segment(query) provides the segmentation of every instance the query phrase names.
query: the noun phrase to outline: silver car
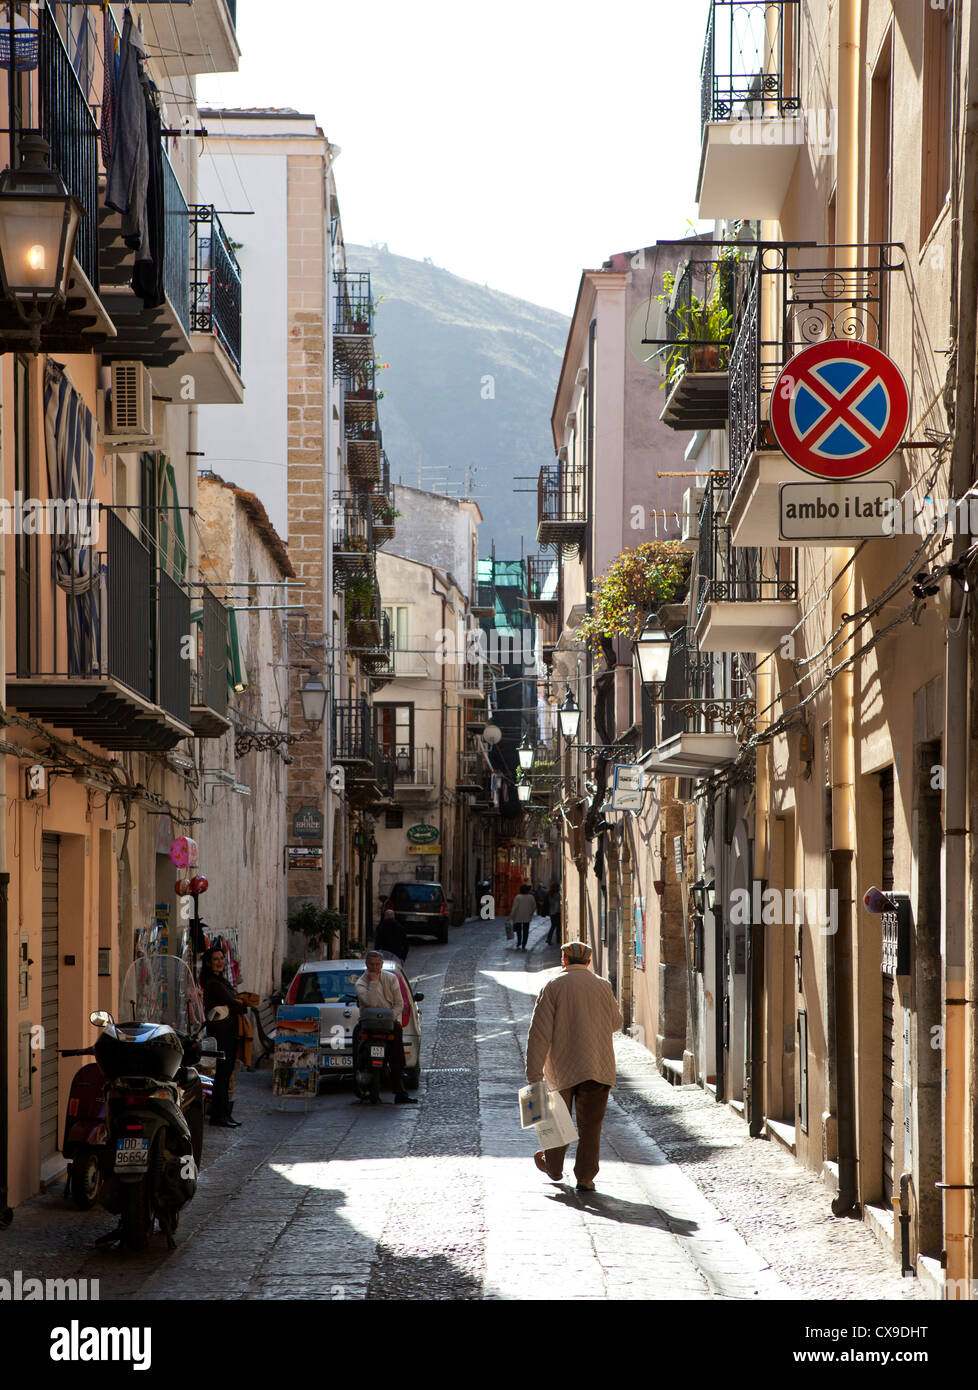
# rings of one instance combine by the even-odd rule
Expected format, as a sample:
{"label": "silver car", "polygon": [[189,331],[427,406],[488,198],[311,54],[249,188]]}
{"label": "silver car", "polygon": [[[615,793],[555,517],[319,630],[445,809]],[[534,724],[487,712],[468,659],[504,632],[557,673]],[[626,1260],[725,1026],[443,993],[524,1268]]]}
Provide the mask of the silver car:
{"label": "silver car", "polygon": [[[352,1034],[360,1015],[355,984],[366,968],[362,958],[307,962],[302,965],[290,985],[285,1002],[290,1005],[317,1006],[320,1016],[320,1076],[353,1077]],[[407,1090],[416,1090],[420,1083],[420,1056],[421,1014],[418,1004],[424,995],[415,994],[398,959],[389,956],[382,967],[395,974],[400,987],[403,1004],[401,1017],[406,1066],[404,1079]]]}

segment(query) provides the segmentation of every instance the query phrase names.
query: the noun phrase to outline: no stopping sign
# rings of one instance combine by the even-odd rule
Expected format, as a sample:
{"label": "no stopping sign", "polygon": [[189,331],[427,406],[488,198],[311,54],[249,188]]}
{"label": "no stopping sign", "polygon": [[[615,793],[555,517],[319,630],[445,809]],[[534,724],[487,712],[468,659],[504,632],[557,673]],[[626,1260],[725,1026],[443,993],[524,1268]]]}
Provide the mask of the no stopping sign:
{"label": "no stopping sign", "polygon": [[872,471],[892,455],[904,436],[909,418],[909,392],[897,365],[881,350],[864,343],[833,340],[807,347],[790,359],[776,380],[771,399],[771,425],[779,445],[787,457],[812,476],[833,480],[854,479]]}

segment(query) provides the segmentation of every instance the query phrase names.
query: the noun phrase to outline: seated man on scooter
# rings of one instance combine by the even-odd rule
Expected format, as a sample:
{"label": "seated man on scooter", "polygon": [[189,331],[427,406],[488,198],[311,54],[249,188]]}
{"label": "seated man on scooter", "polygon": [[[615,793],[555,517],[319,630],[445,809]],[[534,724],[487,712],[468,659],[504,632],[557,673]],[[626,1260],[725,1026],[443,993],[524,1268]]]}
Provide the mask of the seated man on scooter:
{"label": "seated man on scooter", "polygon": [[[356,982],[356,992],[360,1008],[376,1007],[392,1010],[394,1015],[394,1041],[387,1045],[387,1059],[395,1092],[395,1104],[417,1104],[417,1099],[409,1095],[405,1087],[403,1074],[405,1065],[402,1025],[400,1021],[403,1005],[400,985],[393,971],[384,971],[384,957],[378,950],[367,951],[365,959],[366,970]],[[359,1029],[354,1035],[353,1054],[355,1061],[357,1049]]]}

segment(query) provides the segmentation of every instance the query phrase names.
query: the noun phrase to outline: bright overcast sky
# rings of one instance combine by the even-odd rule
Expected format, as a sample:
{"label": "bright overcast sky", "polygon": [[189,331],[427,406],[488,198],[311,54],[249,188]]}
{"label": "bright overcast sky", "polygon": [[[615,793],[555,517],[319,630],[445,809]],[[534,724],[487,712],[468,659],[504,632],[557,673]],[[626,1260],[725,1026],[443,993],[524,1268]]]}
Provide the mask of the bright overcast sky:
{"label": "bright overcast sky", "polygon": [[199,80],[201,105],[290,106],[315,114],[330,140],[343,149],[336,170],[345,239],[356,243],[386,242],[392,252],[436,264],[473,281],[570,314],[582,268],[600,265],[611,253],[683,234],[692,215],[699,150],[699,71],[708,0],[625,0],[601,6],[574,0],[374,0],[368,4],[294,0],[289,4],[237,0],[241,71]]}

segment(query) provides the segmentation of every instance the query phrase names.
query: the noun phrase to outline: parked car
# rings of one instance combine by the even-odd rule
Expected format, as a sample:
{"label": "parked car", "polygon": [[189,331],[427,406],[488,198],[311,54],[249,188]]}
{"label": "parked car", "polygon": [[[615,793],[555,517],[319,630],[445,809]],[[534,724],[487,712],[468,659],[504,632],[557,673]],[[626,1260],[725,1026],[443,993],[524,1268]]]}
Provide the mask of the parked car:
{"label": "parked car", "polygon": [[[290,984],[285,1003],[291,1005],[315,1005],[320,1012],[320,1080],[327,1076],[353,1079],[353,1029],[360,1016],[355,984],[366,968],[364,960],[356,958],[307,962],[302,965]],[[410,1090],[416,1090],[420,1082],[420,1057],[421,1013],[417,1006],[424,995],[415,994],[398,960],[391,957],[385,960],[384,969],[393,972],[399,983],[403,1004],[401,1019],[405,1054],[405,1085]]]}
{"label": "parked car", "polygon": [[392,908],[398,918],[404,925],[409,935],[434,935],[439,943],[444,944],[448,941],[449,905],[441,884],[428,881],[407,881],[393,884],[383,909]]}

